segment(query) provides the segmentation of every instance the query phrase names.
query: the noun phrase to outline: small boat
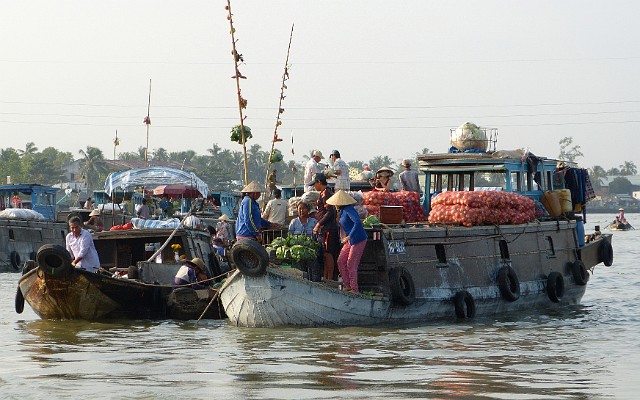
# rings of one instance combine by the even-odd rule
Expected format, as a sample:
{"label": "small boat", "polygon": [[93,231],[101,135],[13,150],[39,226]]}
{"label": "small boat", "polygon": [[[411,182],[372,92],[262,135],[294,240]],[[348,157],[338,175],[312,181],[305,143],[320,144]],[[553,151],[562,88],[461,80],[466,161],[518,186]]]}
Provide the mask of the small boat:
{"label": "small boat", "polygon": [[[92,321],[110,319],[155,319],[174,318],[178,319],[225,318],[224,313],[220,307],[213,288],[195,289],[188,287],[176,288],[172,282],[181,264],[175,258],[175,252],[170,246],[176,245],[183,249],[186,259],[201,258],[205,263],[207,277],[213,278],[222,274],[219,261],[210,243],[210,237],[206,232],[180,228],[176,229],[138,229],[102,232],[93,234],[95,245],[101,261],[101,270],[95,273],[72,267],[70,255],[62,245],[45,245],[39,249],[36,258],[25,271],[19,282],[19,291],[16,297],[16,311],[21,312],[20,301],[21,296],[42,319],[80,319]],[[166,245],[160,253],[162,262],[146,261],[162,243]]]}
{"label": "small boat", "polygon": [[[522,220],[522,212],[506,203],[497,205],[483,217],[494,223],[435,222],[437,193],[450,192],[441,199],[470,196],[474,198],[495,197],[489,193],[497,188],[510,201],[516,194],[533,216],[536,201],[546,192],[556,189],[553,176],[558,160],[537,157],[531,162],[522,162],[528,155],[515,152],[497,154],[475,153],[424,154],[419,159],[427,193],[423,205],[432,222],[390,224],[385,223],[367,228],[367,242],[358,271],[359,293],[343,292],[335,282],[312,282],[294,269],[279,268],[260,244],[250,240],[240,240],[230,250],[229,258],[236,269],[220,288],[220,299],[231,324],[250,327],[306,326],[355,326],[430,322],[439,319],[466,319],[503,313],[515,315],[526,310],[563,307],[580,303],[596,264],[613,265],[612,235],[599,232],[585,235],[582,220],[570,214],[553,217],[539,215]],[[466,217],[469,206],[458,204],[457,213]],[[502,221],[505,217],[514,218],[511,222]]]}
{"label": "small boat", "polygon": [[[25,261],[35,259],[36,252],[40,246],[47,244],[59,244],[64,245],[69,226],[64,222],[56,222],[56,196],[58,189],[37,184],[0,185],[0,272],[17,272],[21,270]],[[16,197],[16,201],[12,205],[12,198]]]}
{"label": "small boat", "polygon": [[614,222],[609,225],[610,230],[617,231],[626,231],[634,229],[632,225],[630,223]]}

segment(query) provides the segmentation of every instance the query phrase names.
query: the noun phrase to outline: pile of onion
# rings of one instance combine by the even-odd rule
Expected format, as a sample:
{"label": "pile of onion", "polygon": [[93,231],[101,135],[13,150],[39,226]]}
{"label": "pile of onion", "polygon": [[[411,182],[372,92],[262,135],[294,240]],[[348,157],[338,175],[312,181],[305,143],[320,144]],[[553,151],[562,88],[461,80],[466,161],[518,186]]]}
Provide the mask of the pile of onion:
{"label": "pile of onion", "polygon": [[367,209],[368,214],[380,217],[380,206],[402,206],[403,210],[403,218],[405,222],[410,222],[427,221],[426,213],[420,202],[420,196],[418,192],[404,191],[394,192],[372,191],[363,193],[363,204]]}
{"label": "pile of onion", "polygon": [[428,220],[432,223],[456,223],[466,226],[500,224],[521,224],[535,220],[535,212],[534,201],[527,197],[514,193],[498,191],[451,191],[438,194],[432,201],[432,208]]}

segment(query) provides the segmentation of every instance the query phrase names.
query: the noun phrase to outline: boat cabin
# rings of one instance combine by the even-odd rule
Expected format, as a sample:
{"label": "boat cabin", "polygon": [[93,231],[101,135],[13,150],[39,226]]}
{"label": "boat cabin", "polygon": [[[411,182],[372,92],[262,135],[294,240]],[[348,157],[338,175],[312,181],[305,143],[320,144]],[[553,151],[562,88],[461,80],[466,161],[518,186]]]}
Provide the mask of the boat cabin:
{"label": "boat cabin", "polygon": [[18,208],[28,208],[41,214],[48,220],[55,220],[56,216],[56,197],[58,190],[57,188],[35,184],[21,184],[17,185],[4,185],[0,186],[0,210],[13,207],[12,200],[16,195],[20,199]]}
{"label": "boat cabin", "polygon": [[535,200],[540,201],[544,192],[562,188],[553,186],[553,173],[558,164],[558,160],[538,157],[531,155],[525,158],[520,157],[517,152],[504,152],[498,151],[492,154],[486,153],[460,153],[430,154],[418,156],[419,168],[424,174],[426,192],[430,195],[424,197],[423,204],[428,213],[431,209],[431,200],[433,196],[443,191],[470,191],[497,190],[517,193],[526,196]]}

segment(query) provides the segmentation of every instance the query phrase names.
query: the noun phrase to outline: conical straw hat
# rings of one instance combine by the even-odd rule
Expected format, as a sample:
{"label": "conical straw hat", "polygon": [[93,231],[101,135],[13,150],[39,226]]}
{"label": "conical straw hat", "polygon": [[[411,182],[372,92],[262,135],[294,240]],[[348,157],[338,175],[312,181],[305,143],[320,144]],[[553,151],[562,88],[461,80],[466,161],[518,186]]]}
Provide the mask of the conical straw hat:
{"label": "conical straw hat", "polygon": [[222,214],[218,219],[218,220],[223,221],[230,221],[229,217],[225,214]]}
{"label": "conical straw hat", "polygon": [[265,190],[263,186],[254,181],[252,181],[242,189],[241,193],[258,193],[265,192]]}
{"label": "conical straw hat", "polygon": [[339,190],[326,201],[326,203],[332,205],[337,206],[341,206],[353,204],[358,203],[355,199],[343,190]]}
{"label": "conical straw hat", "polygon": [[394,175],[394,171],[388,167],[386,166],[384,166],[378,170],[377,173],[378,174],[380,174],[382,172],[387,172],[388,176],[392,176]]}

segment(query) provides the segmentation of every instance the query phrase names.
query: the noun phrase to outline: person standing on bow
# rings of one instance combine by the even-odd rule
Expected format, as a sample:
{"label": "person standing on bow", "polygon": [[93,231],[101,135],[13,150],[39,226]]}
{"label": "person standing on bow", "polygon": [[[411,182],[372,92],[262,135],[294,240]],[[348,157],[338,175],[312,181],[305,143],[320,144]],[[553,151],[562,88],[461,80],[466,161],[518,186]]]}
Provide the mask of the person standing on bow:
{"label": "person standing on bow", "polygon": [[367,234],[365,230],[358,214],[354,207],[356,200],[344,191],[340,190],[326,201],[337,208],[340,216],[340,224],[344,234],[341,240],[343,246],[338,258],[338,267],[345,286],[344,290],[359,293],[358,280],[358,267],[367,242]]}
{"label": "person standing on bow", "polygon": [[337,216],[336,209],[333,205],[327,204],[326,201],[333,195],[333,191],[328,185],[326,176],[322,173],[317,173],[313,185],[316,191],[320,192],[320,196],[317,202],[317,210],[316,217],[318,221],[313,229],[313,233],[317,235],[318,239],[322,246],[323,253],[320,257],[324,265],[324,280],[337,280],[337,271],[335,267],[340,249],[339,229],[336,216]]}
{"label": "person standing on bow", "polygon": [[341,159],[340,152],[337,150],[332,150],[330,157],[333,162],[333,171],[335,175],[336,179],[335,185],[334,189],[337,191],[340,190],[350,191],[350,183],[349,168],[346,162]]}
{"label": "person standing on bow", "polygon": [[304,173],[304,191],[307,192],[311,191],[313,188],[312,184],[314,180],[317,173],[321,173],[322,169],[319,164],[320,160],[324,158],[320,150],[313,150],[311,154],[310,160],[306,163]]}
{"label": "person standing on bow", "polygon": [[74,216],[69,219],[69,227],[70,233],[65,237],[66,248],[72,257],[72,266],[92,272],[97,272],[100,267],[100,261],[91,235],[87,230],[83,229],[83,223],[80,217]]}
{"label": "person standing on bow", "polygon": [[419,172],[415,170],[411,170],[411,160],[407,159],[402,160],[402,166],[404,171],[399,174],[399,178],[401,186],[401,190],[407,191],[411,191],[415,192],[420,193]]}
{"label": "person standing on bow", "polygon": [[243,198],[240,205],[236,222],[236,239],[248,239],[261,241],[260,234],[262,228],[267,228],[271,227],[271,223],[261,217],[260,208],[257,201],[265,190],[262,186],[253,181],[242,189]]}

